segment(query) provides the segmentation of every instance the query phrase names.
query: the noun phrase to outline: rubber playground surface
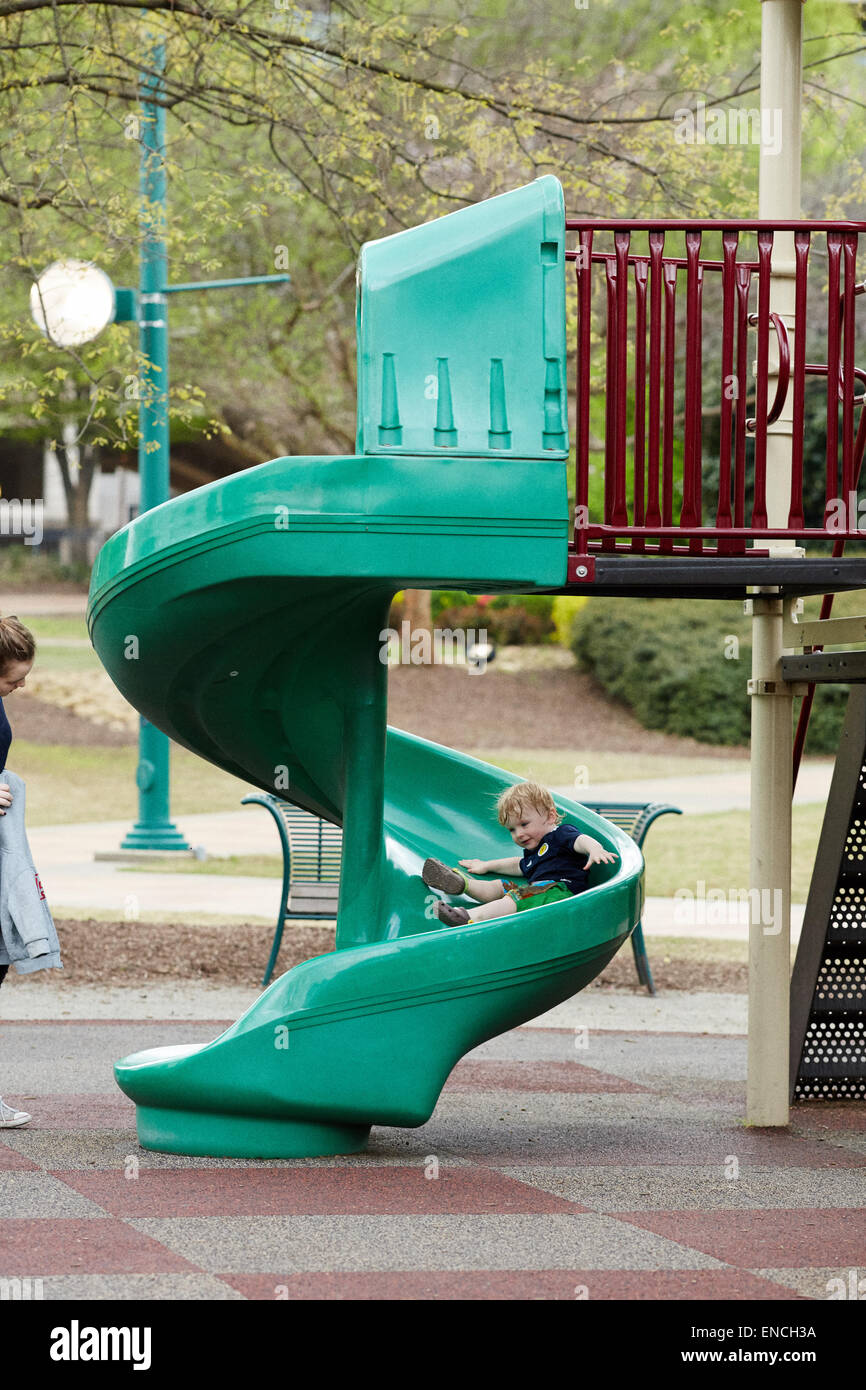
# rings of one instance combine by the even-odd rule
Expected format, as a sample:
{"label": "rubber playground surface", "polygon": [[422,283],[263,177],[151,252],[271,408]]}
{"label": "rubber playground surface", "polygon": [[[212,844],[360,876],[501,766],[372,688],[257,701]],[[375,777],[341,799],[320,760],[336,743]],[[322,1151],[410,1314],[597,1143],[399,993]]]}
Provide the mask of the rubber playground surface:
{"label": "rubber playground surface", "polygon": [[860,1106],[806,1104],[793,1110],[789,1131],[744,1128],[746,1040],[742,1035],[525,1026],[483,1045],[457,1064],[428,1123],[416,1129],[374,1127],[367,1153],[349,1157],[256,1162],[182,1157],[145,1151],[137,1145],[134,1106],[113,1083],[112,1062],[132,1049],[213,1038],[230,1020],[46,1019],[2,1021],[4,1071],[18,1087],[4,1098],[34,1115],[29,1127],[0,1133],[0,1199],[3,1211],[0,1278],[36,1281],[45,1300],[820,1300],[852,1296],[866,1264],[866,1139]]}

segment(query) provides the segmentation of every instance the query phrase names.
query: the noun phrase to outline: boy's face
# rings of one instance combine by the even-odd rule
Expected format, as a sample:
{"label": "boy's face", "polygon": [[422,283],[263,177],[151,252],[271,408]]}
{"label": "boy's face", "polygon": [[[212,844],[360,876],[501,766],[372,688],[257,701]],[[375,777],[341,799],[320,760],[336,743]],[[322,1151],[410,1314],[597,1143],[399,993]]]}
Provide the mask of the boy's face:
{"label": "boy's face", "polygon": [[531,806],[527,807],[508,818],[507,827],[515,843],[526,852],[535,849],[547,833],[556,827],[557,819],[555,812],[540,811]]}

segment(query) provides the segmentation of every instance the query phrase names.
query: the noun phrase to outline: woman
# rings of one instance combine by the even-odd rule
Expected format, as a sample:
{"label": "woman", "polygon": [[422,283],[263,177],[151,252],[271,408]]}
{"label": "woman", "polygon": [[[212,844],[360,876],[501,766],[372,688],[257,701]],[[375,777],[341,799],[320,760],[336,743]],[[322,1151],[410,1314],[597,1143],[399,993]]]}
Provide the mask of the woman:
{"label": "woman", "polygon": [[[0,823],[0,843],[6,852],[2,857],[3,872],[12,882],[5,885],[4,910],[0,917],[0,984],[4,979],[11,962],[23,973],[60,964],[55,932],[24,837],[23,818],[23,783],[13,774],[5,772],[12,734],[2,699],[24,686],[35,657],[36,644],[32,634],[13,616],[0,618],[0,780],[0,817],[10,817],[6,832],[6,822]],[[0,1096],[0,1128],[14,1128],[27,1124],[32,1116],[6,1104]],[[12,811],[16,793],[21,804]]]}

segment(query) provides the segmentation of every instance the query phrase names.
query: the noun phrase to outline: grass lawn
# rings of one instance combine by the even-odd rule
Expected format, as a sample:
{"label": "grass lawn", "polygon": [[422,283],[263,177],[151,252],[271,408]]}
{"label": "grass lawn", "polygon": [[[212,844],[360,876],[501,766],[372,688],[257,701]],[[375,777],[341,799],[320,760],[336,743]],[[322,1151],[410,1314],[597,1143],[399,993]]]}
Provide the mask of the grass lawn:
{"label": "grass lawn", "polygon": [[[32,826],[114,820],[130,820],[137,816],[138,800],[135,773],[138,760],[137,748],[97,748],[42,745],[15,739],[13,770],[23,776],[27,785],[27,822]],[[172,746],[172,816],[239,809],[241,798],[253,789],[248,784],[216,768],[182,748]]]}
{"label": "grass lawn", "polygon": [[119,865],[119,871],[133,873],[160,873],[171,872],[233,876],[252,876],[282,879],[283,867],[282,856],[279,852],[273,855],[236,855],[221,857],[209,857],[205,860],[183,859],[168,856],[134,864]]}
{"label": "grass lawn", "polygon": [[43,642],[50,643],[52,639],[89,641],[87,627],[84,615],[46,615],[34,614],[22,619],[33,634],[39,647]]}
{"label": "grass lawn", "polygon": [[[609,753],[592,749],[558,751],[549,749],[537,750],[499,748],[467,751],[480,760],[492,763],[527,779],[536,780],[547,786],[574,787],[575,798],[588,797],[591,801],[593,784],[649,778],[719,775],[731,771],[747,771],[749,764],[746,758],[731,756],[724,759],[700,757],[677,757],[655,754]],[[586,779],[575,785],[576,774]]]}
{"label": "grass lawn", "polygon": [[[647,853],[646,893],[651,896],[673,897],[680,889],[698,893],[697,884],[703,880],[706,889],[746,890],[749,878],[749,818],[746,812],[727,812],[714,815],[663,818],[652,827],[645,846]],[[164,872],[245,875],[279,878],[282,874],[282,861],[280,856],[241,855],[202,861],[165,859],[128,867],[127,872]],[[796,807],[793,818],[792,902],[805,902],[823,816],[823,806]]]}
{"label": "grass lawn", "polygon": [[[678,890],[687,889],[695,893],[699,881],[704,880],[707,889],[748,889],[750,864],[749,815],[744,810],[698,816],[663,816],[650,829],[644,848],[647,865],[646,892],[650,896],[673,897]],[[794,808],[792,818],[792,902],[805,903],[824,813],[824,806],[818,803]]]}
{"label": "grass lawn", "polygon": [[[136,748],[107,749],[41,745],[15,740],[15,768],[27,780],[28,822],[31,826],[111,820],[132,821],[137,814],[136,766],[138,757]],[[747,812],[734,812],[661,818],[651,829],[645,847],[647,851],[646,893],[671,898],[680,888],[694,891],[701,880],[707,888],[746,889],[749,881],[749,818]],[[211,812],[239,810],[241,798],[251,789],[247,784],[178,747],[172,747],[172,817]],[[793,808],[793,901],[804,903],[823,817],[822,804]],[[524,775],[531,771],[548,782],[561,784],[576,755],[521,753],[488,750],[487,759]],[[232,860],[169,862],[168,867],[180,872],[249,874],[278,877],[281,871],[279,856],[238,856]],[[626,755],[598,755],[606,779],[681,773],[670,759],[643,759]],[[702,759],[683,759],[683,775],[721,773],[729,764]]]}
{"label": "grass lawn", "polygon": [[[110,749],[41,744],[15,739],[13,769],[26,779],[28,790],[28,824],[38,825],[124,819],[138,812],[135,773],[138,757],[136,747]],[[708,775],[721,773],[729,764],[709,759],[672,759],[621,754],[583,754],[584,763],[573,752],[494,750],[472,754],[523,776],[533,775],[552,785],[567,785],[573,781],[575,764],[586,765],[587,758],[596,757],[591,767],[599,781],[670,775]],[[173,744],[172,749],[172,815],[235,810],[251,786]],[[576,788],[576,793],[591,794],[591,784]]]}

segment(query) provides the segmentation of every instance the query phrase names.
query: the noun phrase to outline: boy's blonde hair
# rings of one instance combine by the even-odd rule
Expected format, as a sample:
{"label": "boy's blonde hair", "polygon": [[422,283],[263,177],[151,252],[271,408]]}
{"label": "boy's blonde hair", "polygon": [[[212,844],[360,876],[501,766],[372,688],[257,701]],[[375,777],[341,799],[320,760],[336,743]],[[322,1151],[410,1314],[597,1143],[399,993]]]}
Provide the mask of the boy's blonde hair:
{"label": "boy's blonde hair", "polygon": [[511,818],[523,814],[528,807],[541,814],[555,815],[558,821],[563,818],[557,810],[552,794],[547,788],[536,782],[528,781],[508,787],[499,797],[497,803],[497,812],[499,823],[505,827]]}

